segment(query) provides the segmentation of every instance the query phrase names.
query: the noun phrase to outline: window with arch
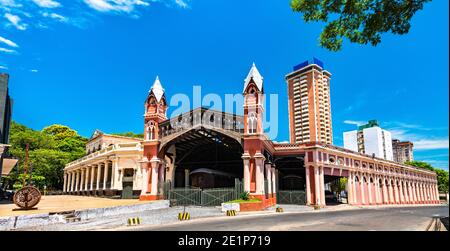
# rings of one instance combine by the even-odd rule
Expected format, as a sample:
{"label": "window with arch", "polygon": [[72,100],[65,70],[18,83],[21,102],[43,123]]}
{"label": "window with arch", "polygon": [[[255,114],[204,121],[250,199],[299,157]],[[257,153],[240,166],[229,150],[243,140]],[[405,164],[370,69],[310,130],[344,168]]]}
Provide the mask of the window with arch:
{"label": "window with arch", "polygon": [[151,140],[155,139],[155,123],[152,121],[151,120],[148,124],[147,131],[147,140]]}
{"label": "window with arch", "polygon": [[257,118],[255,113],[250,113],[248,119],[248,133],[253,134],[257,132]]}

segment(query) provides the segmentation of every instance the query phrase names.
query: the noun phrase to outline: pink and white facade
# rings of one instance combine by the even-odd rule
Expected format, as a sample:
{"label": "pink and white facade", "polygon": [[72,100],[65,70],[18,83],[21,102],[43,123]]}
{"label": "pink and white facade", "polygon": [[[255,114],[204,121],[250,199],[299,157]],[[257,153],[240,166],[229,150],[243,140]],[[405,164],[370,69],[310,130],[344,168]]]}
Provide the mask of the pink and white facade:
{"label": "pink and white facade", "polygon": [[[241,129],[228,130],[216,125],[218,120],[222,125],[226,122],[215,119],[210,119],[215,126],[208,127],[208,131],[212,131],[233,139],[242,146],[241,151],[242,165],[238,166],[241,172],[245,190],[253,197],[261,198],[268,206],[277,202],[276,194],[283,180],[280,176],[284,171],[286,180],[290,177],[298,177],[299,182],[304,182],[303,186],[306,193],[306,205],[314,205],[325,206],[325,183],[337,177],[348,177],[347,185],[348,203],[352,205],[411,204],[430,204],[439,203],[436,173],[426,170],[363,154],[328,144],[314,141],[301,143],[277,143],[270,140],[263,130],[262,124],[264,111],[263,78],[254,64],[244,82],[243,94],[244,98],[243,117],[239,119],[243,124]],[[166,133],[167,128],[162,126],[168,120],[166,116],[167,105],[161,84],[158,79],[149,94],[146,104],[145,125],[146,138],[143,143],[144,151],[142,166],[144,173],[141,196],[141,200],[153,200],[159,198],[158,183],[175,179],[174,173],[177,166],[169,161],[167,156],[168,144],[180,137],[191,132],[189,128],[177,129],[175,133]],[[289,175],[280,164],[284,158],[293,158],[300,159],[298,167],[302,174]],[[204,124],[195,125],[195,109],[191,113],[191,127],[204,128]],[[297,168],[295,162],[288,161],[291,169]],[[224,121],[227,116],[222,114]]]}
{"label": "pink and white facade", "polygon": [[[162,199],[162,184],[170,183],[172,187],[206,186],[213,187],[233,186],[232,180],[242,180],[244,189],[253,197],[261,199],[265,206],[276,204],[281,191],[296,190],[304,191],[307,205],[326,206],[325,191],[326,185],[333,181],[342,177],[349,178],[346,187],[349,205],[407,204],[439,204],[436,173],[338,147],[331,144],[331,136],[326,135],[327,129],[310,128],[310,131],[324,132],[325,136],[324,141],[314,140],[308,142],[302,137],[303,142],[278,143],[271,140],[263,130],[264,100],[264,80],[254,64],[244,81],[243,95],[244,96],[243,116],[202,108],[198,108],[172,118],[167,117],[167,105],[165,93],[160,80],[156,79],[144,103],[144,139],[138,142],[139,156],[132,156],[136,166],[130,174],[139,178],[133,186],[133,190],[140,194],[140,200],[155,200]],[[313,95],[316,85],[299,86],[313,99],[324,94]],[[303,106],[303,110],[311,106],[312,111],[308,112],[309,118],[326,113],[316,113],[314,105],[321,106],[321,101],[315,101],[311,105]],[[290,104],[293,108],[289,115],[295,116],[295,97]],[[65,168],[67,172],[78,166],[78,162]],[[305,79],[310,77],[314,80],[317,76],[313,74],[298,77]],[[288,85],[296,83],[294,76],[292,81],[288,78]],[[326,111],[331,114],[329,103]],[[294,87],[291,94],[296,94]]]}

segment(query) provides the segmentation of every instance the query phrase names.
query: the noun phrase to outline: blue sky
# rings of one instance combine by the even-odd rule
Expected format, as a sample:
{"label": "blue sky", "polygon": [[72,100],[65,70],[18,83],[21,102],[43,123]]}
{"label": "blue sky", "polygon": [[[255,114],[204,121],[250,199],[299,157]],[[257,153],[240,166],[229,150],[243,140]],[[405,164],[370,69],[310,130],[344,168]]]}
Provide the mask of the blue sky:
{"label": "blue sky", "polygon": [[415,145],[415,158],[448,170],[448,92],[449,80],[448,1],[432,1],[413,18],[411,31],[405,36],[383,35],[381,44],[376,47],[344,43],[343,50],[337,53],[330,52],[317,45],[323,23],[305,24],[298,13],[293,13],[289,7],[289,1],[257,0],[236,1],[224,0],[73,0],[0,0],[0,72],[10,73],[10,93],[14,100],[13,119],[37,130],[54,123],[69,125],[87,138],[97,128],[107,132],[142,131],[143,102],[155,77],[159,75],[168,97],[176,93],[192,94],[192,85],[201,85],[203,94],[214,93],[221,95],[240,92],[251,64],[255,62],[265,81],[265,92],[279,94],[279,131],[276,141],[288,140],[287,103],[287,91],[284,76],[291,71],[293,66],[314,56],[325,62],[325,67],[332,73],[331,94],[334,143],[342,146],[342,133],[369,119],[378,119],[383,127],[390,130],[397,139],[414,141]]}

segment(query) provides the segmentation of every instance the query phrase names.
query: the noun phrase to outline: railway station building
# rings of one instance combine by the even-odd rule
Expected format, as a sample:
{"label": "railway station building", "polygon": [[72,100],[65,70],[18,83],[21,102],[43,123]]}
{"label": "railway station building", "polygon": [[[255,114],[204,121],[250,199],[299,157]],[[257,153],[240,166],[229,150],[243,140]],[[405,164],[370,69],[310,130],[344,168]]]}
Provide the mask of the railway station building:
{"label": "railway station building", "polygon": [[326,206],[326,189],[338,179],[345,177],[347,181],[346,185],[347,203],[355,205],[406,204],[430,204],[439,203],[436,173],[415,167],[338,147],[333,144],[330,93],[331,73],[326,70],[320,60],[314,59],[298,65],[285,77],[288,91],[288,111],[289,127],[281,129],[289,131],[289,143],[273,142],[263,130],[264,98],[264,80],[254,63],[244,81],[243,89],[244,103],[242,116],[200,107],[171,118],[167,117],[168,105],[165,92],[159,78],[155,80],[144,102],[144,139],[118,137],[95,145],[95,140],[106,139],[107,135],[103,134],[92,137],[88,144],[96,152],[88,151],[86,156],[67,165],[65,169],[64,191],[69,194],[102,195],[134,194],[139,196],[140,200],[157,200],[163,198],[162,184],[170,184],[170,188],[196,187],[208,189],[234,186],[236,180],[241,180],[245,191],[249,192],[251,197],[258,198],[268,205],[285,202],[284,192],[301,191],[305,195],[302,204]]}

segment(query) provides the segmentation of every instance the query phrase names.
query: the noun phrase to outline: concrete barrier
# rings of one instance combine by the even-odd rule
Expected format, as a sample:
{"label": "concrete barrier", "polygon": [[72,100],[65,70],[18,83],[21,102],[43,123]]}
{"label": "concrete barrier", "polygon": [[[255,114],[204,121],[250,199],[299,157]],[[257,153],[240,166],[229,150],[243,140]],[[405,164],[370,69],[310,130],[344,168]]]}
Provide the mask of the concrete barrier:
{"label": "concrete barrier", "polygon": [[[85,220],[98,218],[139,212],[160,209],[169,208],[169,200],[159,200],[148,203],[141,204],[118,206],[113,207],[89,209],[75,210],[74,214],[82,220]],[[40,214],[24,215],[18,216],[0,217],[0,231],[24,228],[27,227],[33,227],[47,225],[58,223],[66,223],[63,215],[44,213]]]}

